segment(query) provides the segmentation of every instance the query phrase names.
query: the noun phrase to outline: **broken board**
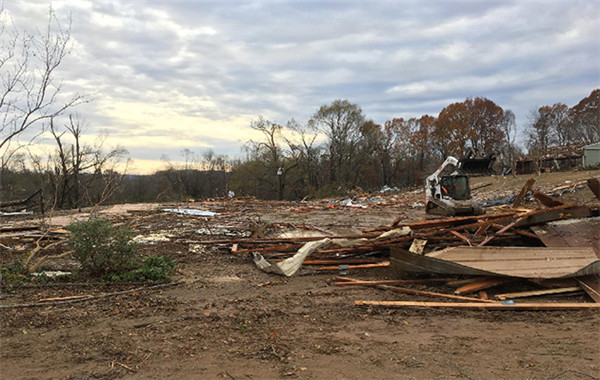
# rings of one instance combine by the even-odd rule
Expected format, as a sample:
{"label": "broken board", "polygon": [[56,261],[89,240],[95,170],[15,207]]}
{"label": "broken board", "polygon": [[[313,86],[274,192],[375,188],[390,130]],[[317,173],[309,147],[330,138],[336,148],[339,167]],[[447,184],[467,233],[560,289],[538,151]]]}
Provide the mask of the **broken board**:
{"label": "broken board", "polygon": [[514,247],[460,247],[449,248],[426,255],[416,255],[398,247],[391,248],[391,267],[404,272],[430,273],[464,275],[504,276],[526,278],[562,278],[596,274],[600,274],[600,262],[591,247],[573,248]]}

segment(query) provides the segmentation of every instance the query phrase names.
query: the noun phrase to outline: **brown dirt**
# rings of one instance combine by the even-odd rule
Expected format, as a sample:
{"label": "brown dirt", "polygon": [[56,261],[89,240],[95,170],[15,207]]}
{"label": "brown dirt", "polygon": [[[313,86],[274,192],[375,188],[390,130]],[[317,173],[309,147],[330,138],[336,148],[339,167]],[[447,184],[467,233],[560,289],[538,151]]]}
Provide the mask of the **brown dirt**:
{"label": "brown dirt", "polygon": [[[322,274],[305,267],[294,277],[284,278],[259,272],[247,255],[233,255],[227,245],[198,247],[190,241],[227,237],[202,235],[197,230],[207,228],[219,233],[218,226],[248,225],[249,220],[271,222],[270,234],[277,234],[300,224],[317,226],[337,234],[359,233],[362,228],[388,224],[402,213],[409,221],[424,218],[422,209],[404,205],[359,209],[322,207],[310,212],[294,212],[296,205],[284,203],[247,202],[246,206],[208,203],[199,206],[221,212],[219,216],[204,218],[141,210],[122,217],[124,222],[138,220],[134,226],[142,234],[162,232],[174,235],[171,241],[142,245],[144,254],[166,254],[180,261],[175,281],[183,281],[182,285],[157,291],[144,291],[82,303],[48,307],[1,310],[1,379],[268,379],[287,378],[310,379],[587,379],[600,377],[600,314],[596,311],[517,312],[503,311],[399,310],[359,308],[353,305],[354,300],[432,300],[373,289],[337,288],[329,283],[337,273]],[[16,289],[0,296],[3,305],[33,302],[43,298],[112,292],[136,287],[123,285],[101,286],[46,286]],[[349,276],[365,279],[396,279],[401,275],[388,268],[350,271]],[[522,176],[511,186],[517,190],[528,177]],[[569,173],[561,173],[550,186],[565,180]],[[575,302],[585,300],[585,295],[567,298]],[[505,183],[497,185],[499,190],[508,188]],[[423,285],[424,290],[440,291]],[[588,198],[582,189],[578,196]]]}

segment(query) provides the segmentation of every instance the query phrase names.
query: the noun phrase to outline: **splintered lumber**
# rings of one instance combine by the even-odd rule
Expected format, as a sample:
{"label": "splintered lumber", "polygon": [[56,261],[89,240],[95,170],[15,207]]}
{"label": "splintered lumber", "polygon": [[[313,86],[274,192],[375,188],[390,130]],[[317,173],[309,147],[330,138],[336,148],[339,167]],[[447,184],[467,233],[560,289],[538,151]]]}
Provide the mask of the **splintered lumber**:
{"label": "splintered lumber", "polygon": [[482,280],[465,285],[457,289],[454,293],[458,295],[462,294],[466,294],[479,291],[485,289],[515,281],[517,279],[511,278],[488,278]]}
{"label": "splintered lumber", "polygon": [[471,241],[464,235],[460,233],[457,231],[451,231],[451,234],[466,242],[467,244],[471,245]]}
{"label": "splintered lumber", "polygon": [[542,204],[547,207],[553,207],[563,205],[564,203],[553,198],[541,192],[537,191],[533,192],[533,197],[536,199]]}
{"label": "splintered lumber", "polygon": [[[444,298],[475,302],[486,302],[493,303],[496,301],[477,299],[479,298],[466,297],[448,294],[418,290],[414,289],[394,286],[375,284],[363,284],[366,282],[361,282],[364,283],[358,286],[372,286],[379,289],[392,291],[410,294],[432,297],[440,297]],[[358,285],[358,281],[349,278],[345,278],[351,283]]]}
{"label": "splintered lumber", "polygon": [[[355,264],[375,264],[383,262],[387,262],[389,261],[384,261],[380,259],[362,258],[345,258],[323,259],[314,259],[308,258],[303,261],[303,265],[332,265]],[[274,262],[279,262],[285,259],[275,259]]]}
{"label": "splintered lumber", "polygon": [[514,298],[519,298],[539,296],[553,294],[557,294],[575,292],[583,290],[578,286],[576,287],[569,287],[550,289],[537,290],[533,291],[516,292],[499,294],[495,295],[495,297],[502,300]]}
{"label": "splintered lumber", "polygon": [[391,264],[388,260],[383,262],[370,264],[354,265],[349,265],[343,264],[343,267],[341,268],[340,265],[320,267],[315,269],[319,271],[339,270],[341,269],[346,270],[355,269],[361,269],[381,267],[387,267]]}
{"label": "splintered lumber", "polygon": [[392,308],[445,308],[468,309],[510,310],[566,310],[589,309],[600,309],[600,304],[596,303],[528,303],[516,304],[494,303],[481,303],[473,302],[463,303],[441,302],[426,302],[404,301],[367,301],[359,300],[354,303],[358,306],[385,307]]}
{"label": "splintered lumber", "polygon": [[519,206],[525,197],[526,195],[531,189],[535,181],[534,177],[530,177],[526,182],[515,200],[512,205],[513,209]]}
{"label": "splintered lumber", "polygon": [[4,226],[0,227],[0,232],[11,232],[22,231],[33,230],[37,230],[41,227],[38,225],[17,225],[13,226]]}
{"label": "splintered lumber", "polygon": [[524,217],[517,224],[518,227],[527,226],[561,220],[566,219],[585,218],[591,216],[591,211],[589,207],[585,206],[578,206],[573,203],[563,205],[550,208],[537,210],[528,214],[523,215]]}
{"label": "splintered lumber", "polygon": [[590,189],[599,200],[600,200],[600,182],[598,179],[594,178],[591,178],[587,180],[587,184]]}
{"label": "splintered lumber", "polygon": [[350,281],[346,280],[334,283],[335,286],[363,286],[386,285],[391,285],[414,284],[423,284],[439,282],[443,283],[447,281],[447,279],[415,279],[413,280],[389,280],[367,281],[356,280]]}
{"label": "splintered lumber", "polygon": [[[509,217],[515,215],[515,211],[501,213],[473,216],[454,217],[450,218],[429,220],[426,221],[403,224],[400,226],[407,226],[414,230],[437,228],[442,228],[462,224],[476,222],[484,220],[488,220]],[[398,223],[393,224],[394,227],[399,225],[399,220]]]}
{"label": "splintered lumber", "polygon": [[596,303],[600,303],[600,276],[596,275],[597,276],[587,276],[578,278],[578,283],[582,288]]}
{"label": "splintered lumber", "polygon": [[495,301],[476,298],[448,294],[442,293],[425,291],[395,286],[383,285],[374,285],[374,287],[384,290],[388,290],[403,293],[425,296],[430,297],[437,297],[467,301],[476,302],[495,303]]}

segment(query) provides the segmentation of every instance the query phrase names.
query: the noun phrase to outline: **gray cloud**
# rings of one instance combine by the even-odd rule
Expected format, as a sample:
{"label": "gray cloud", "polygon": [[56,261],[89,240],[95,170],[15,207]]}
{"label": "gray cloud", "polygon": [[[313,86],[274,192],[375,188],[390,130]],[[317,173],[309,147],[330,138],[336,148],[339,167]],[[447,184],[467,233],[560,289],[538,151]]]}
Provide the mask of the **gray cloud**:
{"label": "gray cloud", "polygon": [[[78,1],[53,3],[61,20],[72,17],[73,50],[60,73],[68,89],[93,95],[97,100],[81,108],[91,127],[106,130],[118,136],[163,136],[168,139],[177,133],[213,147],[216,152],[230,152],[248,138],[240,127],[233,129],[226,127],[261,114],[282,123],[291,118],[306,120],[322,105],[341,97],[360,104],[367,116],[378,122],[400,116],[407,117],[438,113],[446,104],[476,96],[484,96],[515,112],[519,124],[525,124],[530,110],[541,105],[562,102],[573,105],[600,85],[600,2],[429,2],[349,2],[276,1],[232,3],[220,2],[170,2]],[[16,25],[44,28],[49,4],[33,1],[5,4]],[[163,128],[149,123],[161,115],[140,119],[156,110],[164,110]],[[207,128],[212,120],[219,128]],[[159,145],[143,154],[160,150]],[[146,110],[136,108],[140,104],[148,106]],[[133,105],[130,114],[124,105]],[[132,148],[132,155],[142,155]]]}

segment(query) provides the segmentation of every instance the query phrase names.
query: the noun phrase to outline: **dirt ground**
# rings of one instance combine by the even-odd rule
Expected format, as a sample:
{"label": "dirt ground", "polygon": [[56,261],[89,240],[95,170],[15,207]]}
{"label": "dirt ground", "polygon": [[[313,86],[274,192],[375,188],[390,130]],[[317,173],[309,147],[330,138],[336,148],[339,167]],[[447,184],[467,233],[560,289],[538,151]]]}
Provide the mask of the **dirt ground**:
{"label": "dirt ground", "polygon": [[[232,254],[229,245],[201,245],[200,241],[239,237],[240,227],[253,222],[268,223],[269,236],[297,230],[298,226],[314,226],[337,235],[359,233],[365,228],[386,225],[401,215],[410,222],[424,218],[421,191],[399,194],[400,202],[361,208],[323,206],[304,211],[302,204],[275,202],[204,202],[189,205],[220,213],[211,217],[198,217],[138,208],[115,216],[119,222],[131,224],[141,235],[165,234],[170,240],[141,244],[143,254],[163,254],[179,260],[174,280],[178,285],[152,291],[142,291],[70,305],[8,309],[0,310],[0,379],[434,379],[600,379],[600,313],[596,311],[468,311],[417,309],[373,309],[354,306],[354,300],[432,300],[370,288],[339,288],[330,283],[338,271],[322,273],[306,267],[289,279],[259,271],[247,254]],[[136,288],[136,285],[97,285],[83,286],[51,285],[19,288],[1,294],[1,305],[31,303],[43,298],[106,293]],[[557,186],[567,181],[575,182],[599,175],[597,171],[544,174],[539,179],[540,186]],[[389,268],[350,270],[347,275],[362,279],[397,279],[407,277]],[[528,177],[522,176],[505,180],[487,178],[489,194],[512,189],[517,192]],[[587,188],[568,195],[586,203],[594,198]],[[554,296],[555,301],[584,301],[586,294],[569,297]],[[475,185],[487,182],[483,177],[474,181]],[[423,285],[422,290],[441,291]]]}

